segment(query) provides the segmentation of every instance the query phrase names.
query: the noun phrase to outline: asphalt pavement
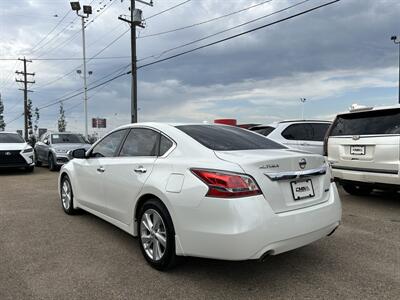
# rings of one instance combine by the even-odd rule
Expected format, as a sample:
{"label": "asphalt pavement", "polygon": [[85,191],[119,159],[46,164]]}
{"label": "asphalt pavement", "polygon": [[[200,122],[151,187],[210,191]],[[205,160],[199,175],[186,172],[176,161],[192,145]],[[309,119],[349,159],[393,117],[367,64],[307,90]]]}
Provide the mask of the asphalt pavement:
{"label": "asphalt pavement", "polygon": [[137,240],[110,224],[87,213],[69,217],[62,211],[57,191],[57,174],[44,168],[37,168],[33,174],[6,170],[0,172],[0,299],[205,299],[400,299],[400,195],[377,193],[367,197],[353,197],[340,190],[343,206],[343,222],[334,235],[297,250],[271,257],[262,263],[254,261],[232,262],[193,258],[185,258],[179,266],[168,272],[159,272],[148,266],[141,254]]}

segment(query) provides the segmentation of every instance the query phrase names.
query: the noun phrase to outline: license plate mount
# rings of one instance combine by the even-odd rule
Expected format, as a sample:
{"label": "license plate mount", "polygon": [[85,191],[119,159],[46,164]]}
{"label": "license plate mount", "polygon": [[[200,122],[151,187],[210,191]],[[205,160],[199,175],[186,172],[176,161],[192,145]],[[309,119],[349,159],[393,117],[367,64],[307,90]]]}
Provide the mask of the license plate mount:
{"label": "license plate mount", "polygon": [[312,181],[311,179],[308,179],[299,181],[294,181],[290,182],[292,191],[293,198],[296,202],[297,201],[305,199],[312,198],[316,195],[315,194]]}

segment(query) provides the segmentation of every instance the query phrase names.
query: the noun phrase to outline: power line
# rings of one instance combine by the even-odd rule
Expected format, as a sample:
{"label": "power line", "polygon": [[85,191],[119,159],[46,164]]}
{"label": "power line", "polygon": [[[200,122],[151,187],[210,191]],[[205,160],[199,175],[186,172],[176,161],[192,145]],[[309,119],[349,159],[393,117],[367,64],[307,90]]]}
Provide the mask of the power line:
{"label": "power line", "polygon": [[173,29],[156,33],[145,35],[138,37],[140,39],[157,36],[163,35],[191,28],[205,24],[225,18],[251,9],[262,5],[274,1],[272,0],[267,0],[245,8],[223,15],[203,21],[192,24],[186,26]]}
{"label": "power line", "polygon": [[276,24],[295,18],[313,11],[332,4],[341,1],[339,0],[336,0],[329,2],[303,11],[284,18],[278,20],[249,30],[243,32],[238,34],[233,35],[223,39],[194,48],[174,55],[168,57],[163,59],[158,60],[139,66],[138,69],[146,67],[165,61],[184,55],[192,52],[212,46],[232,39],[245,35]]}
{"label": "power line", "polygon": [[35,51],[35,48],[41,44],[44,40],[46,40],[49,35],[53,33],[55,29],[59,26],[70,13],[71,11],[69,10],[51,30],[38,42],[35,46],[31,48],[31,51]]}
{"label": "power line", "polygon": [[145,57],[138,60],[139,61],[148,60],[146,59],[154,58],[158,58],[165,54],[174,50],[176,50],[199,42],[210,38],[244,26],[266,18],[274,15],[288,10],[301,5],[307,2],[312,1],[310,0],[304,0],[289,6],[283,8],[273,12],[254,19],[226,29],[203,37],[184,44],[165,50],[158,54]]}
{"label": "power line", "polygon": [[176,5],[159,12],[148,17],[144,19],[145,21],[157,16],[158,16],[167,12],[174,9],[187,3],[191,1],[192,0],[189,0],[182,2]]}

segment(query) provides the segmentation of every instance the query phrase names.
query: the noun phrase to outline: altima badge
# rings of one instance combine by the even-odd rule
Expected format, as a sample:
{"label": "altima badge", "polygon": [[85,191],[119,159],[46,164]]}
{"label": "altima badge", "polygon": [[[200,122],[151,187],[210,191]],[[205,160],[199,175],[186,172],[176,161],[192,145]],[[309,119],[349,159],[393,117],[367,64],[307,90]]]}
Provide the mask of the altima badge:
{"label": "altima badge", "polygon": [[259,167],[261,169],[268,169],[275,168],[279,168],[279,164],[266,164]]}
{"label": "altima badge", "polygon": [[360,136],[359,135],[355,135],[351,138],[354,140],[356,140],[360,139]]}
{"label": "altima badge", "polygon": [[305,168],[307,163],[305,159],[303,158],[299,160],[299,165],[301,169],[304,169]]}

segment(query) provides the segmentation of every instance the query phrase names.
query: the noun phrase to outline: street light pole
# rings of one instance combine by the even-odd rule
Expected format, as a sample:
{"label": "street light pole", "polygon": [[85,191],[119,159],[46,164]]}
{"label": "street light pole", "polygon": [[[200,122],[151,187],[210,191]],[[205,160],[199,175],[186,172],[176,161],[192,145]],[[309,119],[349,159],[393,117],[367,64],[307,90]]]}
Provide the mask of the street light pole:
{"label": "street light pole", "polygon": [[70,2],[72,10],[75,11],[78,16],[81,17],[82,35],[83,58],[83,63],[84,95],[84,104],[85,126],[85,136],[87,140],[88,138],[88,110],[87,103],[88,99],[87,94],[87,71],[86,60],[85,27],[85,19],[90,17],[88,16],[92,14],[92,7],[87,5],[83,5],[83,13],[85,14],[78,14],[81,9],[81,7],[79,1],[75,1],[77,2]]}
{"label": "street light pole", "polygon": [[304,105],[306,101],[306,98],[300,98],[300,100],[302,103],[302,120],[304,120]]}
{"label": "street light pole", "polygon": [[88,139],[88,112],[87,103],[88,99],[87,94],[87,74],[86,67],[87,69],[86,62],[86,53],[85,34],[85,25],[84,21],[85,17],[81,16],[82,24],[82,35],[83,55],[83,70],[84,90],[84,104],[85,124],[85,138]]}
{"label": "street light pole", "polygon": [[397,39],[397,36],[392,36],[391,39],[393,42],[399,46],[399,63],[398,61],[399,65],[399,81],[398,85],[399,83],[398,90],[398,102],[400,105],[400,40]]}

